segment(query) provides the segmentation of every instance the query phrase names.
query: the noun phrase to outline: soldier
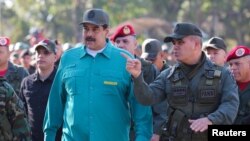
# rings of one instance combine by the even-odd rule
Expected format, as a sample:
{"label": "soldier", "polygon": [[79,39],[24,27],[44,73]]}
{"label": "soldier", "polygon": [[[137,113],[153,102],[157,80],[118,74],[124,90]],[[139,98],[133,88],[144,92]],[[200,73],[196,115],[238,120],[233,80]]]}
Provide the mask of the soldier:
{"label": "soldier", "polygon": [[173,54],[173,47],[165,43],[165,44],[162,45],[163,56],[165,60],[166,64],[170,65],[168,66],[173,66],[176,62],[176,60]]}
{"label": "soldier", "polygon": [[138,44],[135,31],[132,25],[128,24],[125,24],[118,27],[115,32],[111,37],[110,39],[114,42],[114,44],[120,48],[124,49],[128,51],[141,61],[142,65],[143,76],[146,83],[147,81],[148,85],[150,83],[155,79],[157,75],[157,71],[150,61],[148,61],[140,58],[140,56],[136,56],[135,53],[135,49],[137,48]]}
{"label": "soldier", "polygon": [[0,53],[1,51],[0,58],[0,76],[4,77],[8,82],[14,89],[18,95],[20,87],[22,79],[28,75],[28,71],[22,67],[20,66],[15,65],[9,61],[10,53],[9,51],[10,39],[6,37],[0,37]]}
{"label": "soldier", "polygon": [[25,113],[24,112],[23,105],[21,101],[15,93],[11,85],[2,77],[0,77],[0,141],[30,141],[30,128],[29,128]]}
{"label": "soldier", "polygon": [[203,46],[203,50],[204,50],[208,58],[209,59],[214,63],[220,66],[225,66],[226,62],[227,52],[227,47],[223,39],[219,37],[214,37],[210,38],[207,42],[205,42]]}
{"label": "soldier", "polygon": [[237,46],[231,50],[228,55],[227,59],[226,59],[229,64],[229,67],[236,81],[238,86],[239,96],[240,101],[239,110],[235,121],[234,124],[245,124],[250,125],[250,70],[250,51],[249,47],[243,46]]}
{"label": "soldier", "polygon": [[172,42],[173,46],[173,52],[178,62],[177,64],[163,72],[157,77],[155,81],[148,85],[144,82],[141,73],[141,64],[139,60],[131,58],[124,54],[123,55],[127,60],[126,69],[133,75],[134,85],[134,92],[137,100],[141,103],[147,105],[155,104],[167,99],[169,105],[168,114],[169,121],[166,128],[168,134],[169,140],[180,141],[205,141],[208,139],[207,134],[208,125],[217,124],[232,124],[237,114],[239,103],[239,101],[236,83],[228,69],[216,65],[207,59],[205,54],[202,51],[202,33],[198,27],[190,23],[177,23],[174,29],[174,33],[164,39],[165,42]]}
{"label": "soldier", "polygon": [[[155,67],[157,71],[157,75],[158,75],[163,71],[169,67],[166,63],[165,59],[163,58],[164,56],[164,54],[161,47],[162,45],[162,44],[159,40],[155,39],[146,39],[142,44],[142,53],[141,58],[142,58],[151,62]],[[153,131],[154,133],[151,139],[151,141],[159,141],[159,140],[163,141],[164,139],[164,135],[162,132],[162,128],[166,122],[167,118],[167,110],[168,104],[166,100],[163,101],[163,102],[156,104],[152,106],[153,116]]]}
{"label": "soldier", "polygon": [[32,55],[29,50],[23,50],[20,55],[20,59],[21,65],[22,66],[27,70],[28,70],[29,74],[33,74],[36,70],[36,67],[31,64],[32,59]]}
{"label": "soldier", "polygon": [[162,43],[158,40],[156,39],[152,39],[151,38],[144,40],[144,42],[142,44],[142,53],[141,58],[142,58],[147,61],[151,62],[155,67],[157,71],[157,75],[162,71],[169,67],[166,63],[164,59],[164,55],[161,47]]}
{"label": "soldier", "polygon": [[[128,51],[132,54],[133,54],[135,58],[136,58],[140,57],[135,55],[135,49],[138,47],[135,31],[131,24],[126,24],[117,28],[114,34],[112,35],[111,40],[113,40],[115,45],[120,48],[124,49]],[[142,59],[140,59],[143,65],[142,68],[143,73],[144,71],[144,76],[143,76],[147,83],[148,83],[152,82],[155,78],[156,74],[156,70],[153,65],[149,62],[145,61]],[[152,119],[147,121],[150,121],[148,122],[143,122],[145,123],[139,122],[141,128],[140,129],[143,129],[143,131],[145,131],[146,134],[147,132],[150,136],[148,136],[140,134],[139,135],[140,136],[146,138],[146,140],[149,140],[150,139],[152,132]],[[132,141],[137,140],[134,138],[138,138],[138,135],[136,135],[136,133],[143,132],[138,130],[139,128],[134,128],[134,124],[138,124],[132,121],[132,123],[130,135],[130,140]],[[147,111],[147,110],[151,108],[152,107],[146,107],[142,105],[141,106],[146,108],[142,108]]]}

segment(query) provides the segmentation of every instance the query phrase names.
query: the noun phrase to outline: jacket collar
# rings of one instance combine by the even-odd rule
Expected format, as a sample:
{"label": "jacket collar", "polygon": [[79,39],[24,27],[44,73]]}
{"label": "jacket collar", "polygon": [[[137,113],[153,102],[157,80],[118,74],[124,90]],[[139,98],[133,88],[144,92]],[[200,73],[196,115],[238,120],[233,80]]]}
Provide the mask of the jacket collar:
{"label": "jacket collar", "polygon": [[[109,39],[106,39],[106,44],[103,51],[100,53],[102,54],[109,59],[110,58],[112,49],[111,49],[113,46]],[[87,47],[85,45],[81,47],[82,50],[80,54],[80,58],[84,57],[88,54],[86,50]]]}

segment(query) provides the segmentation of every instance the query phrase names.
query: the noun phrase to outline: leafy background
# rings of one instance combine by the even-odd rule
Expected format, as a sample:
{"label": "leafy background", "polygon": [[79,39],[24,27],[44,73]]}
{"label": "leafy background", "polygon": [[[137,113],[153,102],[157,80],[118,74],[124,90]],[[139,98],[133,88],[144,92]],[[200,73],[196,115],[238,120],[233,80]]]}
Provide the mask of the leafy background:
{"label": "leafy background", "polygon": [[171,33],[173,27],[176,22],[191,22],[199,26],[202,30],[205,36],[204,41],[213,36],[220,36],[225,40],[229,48],[230,48],[238,44],[250,46],[250,0],[184,0],[24,0],[0,0],[0,32],[1,36],[9,36],[13,43],[18,41],[27,42],[26,36],[29,34],[29,30],[34,27],[42,30],[47,38],[57,39],[62,43],[67,42],[76,43],[81,42],[82,30],[79,24],[81,22],[84,11],[89,8],[102,8],[109,13],[111,25],[111,34],[116,26],[125,22],[130,22],[135,26],[139,41],[142,41],[146,38],[155,38],[162,40],[167,34]]}

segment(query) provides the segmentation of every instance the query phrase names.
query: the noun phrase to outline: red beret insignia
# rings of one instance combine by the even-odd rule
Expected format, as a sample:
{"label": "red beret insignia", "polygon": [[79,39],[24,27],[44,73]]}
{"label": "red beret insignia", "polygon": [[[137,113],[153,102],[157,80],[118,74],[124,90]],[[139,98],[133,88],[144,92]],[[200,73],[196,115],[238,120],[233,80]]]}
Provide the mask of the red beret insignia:
{"label": "red beret insignia", "polygon": [[237,46],[233,48],[228,54],[226,61],[229,61],[233,59],[237,59],[247,55],[250,55],[250,51],[249,47],[243,46]]}
{"label": "red beret insignia", "polygon": [[236,50],[235,55],[238,57],[243,56],[245,54],[245,50],[242,48],[240,48]]}
{"label": "red beret insignia", "polygon": [[10,42],[10,39],[6,37],[0,37],[0,46],[9,46]]}
{"label": "red beret insignia", "polygon": [[131,32],[129,27],[128,26],[124,26],[123,31],[123,33],[126,35],[131,33],[129,32]]}
{"label": "red beret insignia", "polygon": [[128,24],[124,24],[126,25],[122,25],[118,27],[114,33],[110,38],[112,41],[115,41],[117,37],[122,37],[130,35],[135,36],[135,31],[132,25]]}

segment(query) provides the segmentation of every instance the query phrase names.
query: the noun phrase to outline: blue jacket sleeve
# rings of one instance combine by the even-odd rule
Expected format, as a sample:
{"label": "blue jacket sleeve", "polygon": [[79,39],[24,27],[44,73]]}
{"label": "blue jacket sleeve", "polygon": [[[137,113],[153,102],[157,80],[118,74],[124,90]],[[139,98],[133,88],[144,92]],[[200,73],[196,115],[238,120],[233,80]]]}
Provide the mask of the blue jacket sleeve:
{"label": "blue jacket sleeve", "polygon": [[63,88],[62,75],[60,65],[55,76],[54,81],[52,85],[48,101],[45,114],[43,126],[44,136],[44,141],[50,141],[55,140],[56,133],[58,129],[59,128],[60,128],[63,122],[63,114],[65,101],[63,97]]}

